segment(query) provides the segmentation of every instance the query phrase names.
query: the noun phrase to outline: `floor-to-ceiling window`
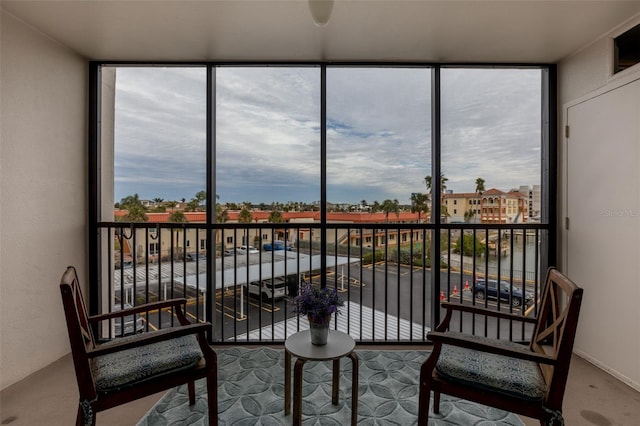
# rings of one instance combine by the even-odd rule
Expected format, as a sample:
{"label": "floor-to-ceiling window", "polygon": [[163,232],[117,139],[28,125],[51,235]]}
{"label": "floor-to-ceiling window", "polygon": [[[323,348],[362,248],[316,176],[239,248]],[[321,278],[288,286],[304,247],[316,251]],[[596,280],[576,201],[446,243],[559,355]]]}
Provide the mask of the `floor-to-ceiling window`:
{"label": "floor-to-ceiling window", "polygon": [[[274,325],[295,316],[290,294],[301,281],[338,287],[349,303],[346,327],[353,333],[352,317],[371,316],[371,324],[356,326],[361,340],[419,340],[438,317],[436,305],[443,298],[524,311],[534,304],[542,268],[554,260],[540,257],[549,241],[549,199],[553,192],[548,174],[553,141],[548,128],[550,93],[546,67],[365,66],[312,64],[294,65],[245,65],[187,64],[166,66],[94,65],[97,95],[92,137],[95,191],[94,209],[99,238],[92,243],[96,259],[91,272],[100,285],[91,294],[102,299],[97,310],[177,296],[195,297],[194,316],[218,323],[223,330],[214,339],[252,340],[257,328],[259,339],[279,340]],[[475,291],[477,279],[508,281],[510,290],[507,299]]]}

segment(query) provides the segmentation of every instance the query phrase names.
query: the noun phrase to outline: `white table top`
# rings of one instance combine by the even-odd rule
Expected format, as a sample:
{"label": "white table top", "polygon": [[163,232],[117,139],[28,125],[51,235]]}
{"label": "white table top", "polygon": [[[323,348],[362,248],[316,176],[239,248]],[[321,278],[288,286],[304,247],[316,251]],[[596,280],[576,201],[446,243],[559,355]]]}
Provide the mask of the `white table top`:
{"label": "white table top", "polygon": [[355,349],[355,340],[347,334],[336,330],[329,330],[328,338],[326,345],[319,346],[311,344],[310,330],[305,330],[292,335],[285,340],[285,349],[294,356],[310,360],[331,360],[340,358],[349,354]]}

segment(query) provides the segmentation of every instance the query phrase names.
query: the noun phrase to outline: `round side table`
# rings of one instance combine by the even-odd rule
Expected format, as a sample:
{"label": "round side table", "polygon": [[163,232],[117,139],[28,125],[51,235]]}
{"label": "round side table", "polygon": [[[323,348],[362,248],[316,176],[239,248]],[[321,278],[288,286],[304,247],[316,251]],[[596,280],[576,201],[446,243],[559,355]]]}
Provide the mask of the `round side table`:
{"label": "round side table", "polygon": [[347,334],[339,331],[329,330],[327,345],[317,346],[312,344],[309,330],[305,330],[292,335],[285,340],[285,415],[290,414],[291,404],[291,369],[292,355],[297,358],[294,369],[293,406],[293,426],[301,425],[302,419],[302,396],[303,366],[308,361],[333,361],[332,390],[332,404],[338,404],[339,396],[340,358],[349,357],[352,361],[352,404],[351,425],[357,424],[358,378],[358,358],[355,352],[355,340]]}

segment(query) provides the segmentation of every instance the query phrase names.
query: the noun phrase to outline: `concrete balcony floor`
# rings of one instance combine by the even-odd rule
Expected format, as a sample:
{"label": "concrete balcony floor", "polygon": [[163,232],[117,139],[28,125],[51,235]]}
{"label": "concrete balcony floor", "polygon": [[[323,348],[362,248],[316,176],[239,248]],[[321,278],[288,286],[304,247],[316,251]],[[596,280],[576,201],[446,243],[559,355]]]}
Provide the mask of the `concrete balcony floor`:
{"label": "concrete balcony floor", "polygon": [[[74,371],[71,356],[67,355],[27,378],[7,388],[0,393],[0,424],[16,426],[50,425],[72,425],[75,421],[78,397]],[[639,424],[640,414],[640,393],[579,357],[573,356],[569,379],[565,396],[564,408],[565,424],[570,425],[594,425],[601,426],[616,425],[631,426]],[[143,399],[99,413],[97,419],[97,425],[134,425],[153,405],[164,394],[162,392]],[[532,418],[521,418],[527,426],[540,424]]]}

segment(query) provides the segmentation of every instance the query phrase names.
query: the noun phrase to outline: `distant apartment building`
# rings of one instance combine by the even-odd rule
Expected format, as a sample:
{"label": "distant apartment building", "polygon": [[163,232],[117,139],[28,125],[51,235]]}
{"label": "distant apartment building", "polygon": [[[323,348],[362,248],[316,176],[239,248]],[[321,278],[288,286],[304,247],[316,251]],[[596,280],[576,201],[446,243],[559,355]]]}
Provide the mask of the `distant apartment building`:
{"label": "distant apartment building", "polygon": [[530,188],[531,187],[524,185],[526,186],[520,186],[519,192],[523,194],[527,197],[527,201],[528,215],[529,221],[540,222],[541,206],[541,185],[534,185]]}
{"label": "distant apartment building", "polygon": [[478,193],[456,193],[448,192],[443,195],[443,204],[446,208],[446,214],[444,211],[442,215],[446,215],[446,221],[449,223],[479,223],[481,214],[480,207],[480,198]]}
{"label": "distant apartment building", "polygon": [[[535,191],[529,191],[529,187],[525,186],[521,189],[527,188],[525,195],[518,190],[506,192],[493,188],[483,192],[481,197],[479,193],[443,193],[443,204],[446,208],[447,222],[452,223],[475,223],[496,224],[519,223],[527,222],[531,212],[537,206],[534,202]],[[538,187],[537,198],[537,204],[539,213],[540,194]]]}

